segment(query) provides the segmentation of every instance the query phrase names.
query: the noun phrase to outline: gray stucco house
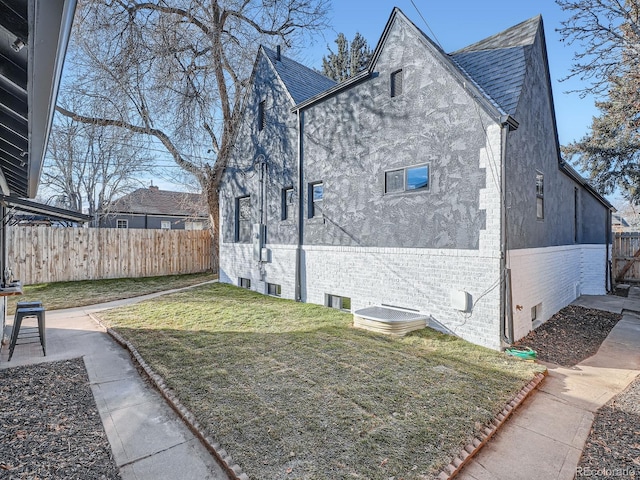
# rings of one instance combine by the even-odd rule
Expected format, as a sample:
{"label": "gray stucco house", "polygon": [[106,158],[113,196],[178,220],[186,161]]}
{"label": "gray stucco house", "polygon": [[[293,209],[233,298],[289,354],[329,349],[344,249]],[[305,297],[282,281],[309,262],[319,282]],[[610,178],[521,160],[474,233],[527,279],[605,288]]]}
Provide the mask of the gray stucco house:
{"label": "gray stucco house", "polygon": [[162,190],[155,186],[151,186],[147,188],[139,188],[113,202],[103,211],[99,212],[97,226],[103,228],[165,229],[170,230],[203,230],[208,223],[208,209],[203,195],[190,193]]}
{"label": "gray stucco house", "polygon": [[606,293],[612,207],[562,160],[559,148],[542,19],[538,16],[461,50],[446,54],[396,7],[391,14],[368,68],[355,78],[338,84],[275,51],[260,46],[254,70],[252,87],[234,158],[227,168],[220,194],[220,280],[268,294],[355,311],[368,306],[386,306],[425,313],[438,326],[476,343],[497,349],[523,336],[581,294]]}

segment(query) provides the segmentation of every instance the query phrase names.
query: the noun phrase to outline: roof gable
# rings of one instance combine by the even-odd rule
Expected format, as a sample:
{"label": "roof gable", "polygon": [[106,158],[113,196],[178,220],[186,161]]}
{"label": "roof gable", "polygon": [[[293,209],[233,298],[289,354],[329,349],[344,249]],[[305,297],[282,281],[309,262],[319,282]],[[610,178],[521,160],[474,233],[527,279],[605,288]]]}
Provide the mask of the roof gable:
{"label": "roof gable", "polygon": [[398,8],[395,6],[375,49],[368,69],[372,73],[387,42],[394,24],[398,20],[402,21],[414,31],[430,53],[434,56],[465,89],[469,90],[472,96],[492,117],[501,122],[506,118],[507,112],[483,90],[482,86],[449,55],[448,55],[437,45]]}
{"label": "roof gable", "polygon": [[291,59],[280,54],[279,60],[276,52],[266,47],[260,46],[262,50],[295,103],[298,104],[320,93],[333,87],[337,82]]}
{"label": "roof gable", "polygon": [[457,65],[471,77],[479,85],[489,98],[507,113],[511,115],[515,114],[526,75],[527,56],[538,35],[542,28],[542,21],[539,15],[504,31],[455,52],[450,55]]}

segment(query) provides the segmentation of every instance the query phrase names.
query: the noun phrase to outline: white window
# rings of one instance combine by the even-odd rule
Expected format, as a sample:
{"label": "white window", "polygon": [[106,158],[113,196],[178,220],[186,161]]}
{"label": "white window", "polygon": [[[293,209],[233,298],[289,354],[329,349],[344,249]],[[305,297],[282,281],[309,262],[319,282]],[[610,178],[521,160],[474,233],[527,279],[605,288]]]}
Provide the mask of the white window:
{"label": "white window", "polygon": [[309,218],[320,217],[322,216],[323,194],[323,182],[318,182],[316,183],[310,184],[309,189],[310,198],[309,207]]}
{"label": "white window", "polygon": [[128,220],[124,219],[117,219],[116,224],[116,228],[124,228],[124,229],[128,228]]}
{"label": "white window", "polygon": [[429,190],[429,164],[414,166],[391,170],[385,172],[385,193],[395,193],[425,190]]}
{"label": "white window", "polygon": [[236,198],[236,210],[235,214],[236,228],[236,242],[243,243],[249,243],[251,240],[251,201],[249,196]]}
{"label": "white window", "polygon": [[267,283],[267,294],[269,295],[281,297],[281,285],[276,284],[272,283]]}
{"label": "white window", "polygon": [[536,174],[536,215],[538,220],[544,220],[544,176],[541,172],[537,171]]}
{"label": "white window", "polygon": [[282,212],[281,219],[286,220],[291,219],[294,211],[295,205],[295,196],[294,189],[291,187],[282,190]]}
{"label": "white window", "polygon": [[350,311],[351,309],[351,300],[349,297],[345,297],[331,294],[325,294],[325,305],[332,308],[341,310]]}
{"label": "white window", "polygon": [[192,222],[189,221],[185,222],[185,230],[203,230],[204,228],[204,223],[202,222]]}
{"label": "white window", "polygon": [[169,221],[161,221],[161,229],[171,230],[171,222]]}

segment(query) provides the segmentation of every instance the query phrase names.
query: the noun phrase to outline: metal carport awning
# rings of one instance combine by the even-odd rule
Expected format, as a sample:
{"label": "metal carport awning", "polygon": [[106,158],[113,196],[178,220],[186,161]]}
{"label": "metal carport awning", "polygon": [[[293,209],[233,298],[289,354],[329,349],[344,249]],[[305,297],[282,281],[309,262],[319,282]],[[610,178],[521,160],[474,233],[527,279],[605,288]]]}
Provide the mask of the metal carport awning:
{"label": "metal carport awning", "polygon": [[44,215],[55,220],[68,221],[82,223],[90,221],[93,217],[78,212],[51,206],[37,202],[16,197],[0,195],[0,203],[4,206],[11,208],[14,208],[22,212]]}

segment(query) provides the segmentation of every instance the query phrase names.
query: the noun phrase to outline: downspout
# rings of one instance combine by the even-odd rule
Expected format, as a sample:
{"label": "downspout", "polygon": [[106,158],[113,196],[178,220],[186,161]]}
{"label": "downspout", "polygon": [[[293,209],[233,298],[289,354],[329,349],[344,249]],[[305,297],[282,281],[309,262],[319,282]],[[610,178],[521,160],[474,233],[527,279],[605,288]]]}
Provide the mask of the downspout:
{"label": "downspout", "polygon": [[303,233],[303,217],[304,213],[303,194],[303,139],[302,141],[304,114],[301,110],[297,110],[297,133],[298,139],[297,152],[298,156],[297,169],[298,182],[297,189],[298,209],[297,222],[298,220],[297,231],[297,243],[296,254],[295,277],[295,301],[302,302],[302,288],[301,284],[302,272],[302,257]]}
{"label": "downspout", "polygon": [[501,341],[509,345],[513,344],[514,331],[512,309],[511,286],[511,272],[507,265],[507,251],[508,247],[507,228],[507,208],[506,201],[507,183],[506,179],[507,141],[508,134],[511,129],[516,130],[519,124],[510,116],[508,115],[501,118],[501,158],[500,213],[501,217],[500,224],[500,283],[501,287],[500,292],[500,331]]}
{"label": "downspout", "polygon": [[[6,206],[2,205],[0,207],[0,220],[2,223],[0,230],[0,272],[2,272],[2,284],[7,280],[4,275],[5,267],[6,269],[8,259],[7,252],[8,248],[7,241],[7,210]],[[0,330],[0,341],[4,341],[5,322],[6,314],[7,296],[2,296],[0,302],[0,324],[2,328]]]}
{"label": "downspout", "polygon": [[606,246],[605,269],[605,288],[608,294],[613,290],[612,267],[610,259],[610,247],[612,240],[612,211],[608,207],[605,222],[605,236]]}

